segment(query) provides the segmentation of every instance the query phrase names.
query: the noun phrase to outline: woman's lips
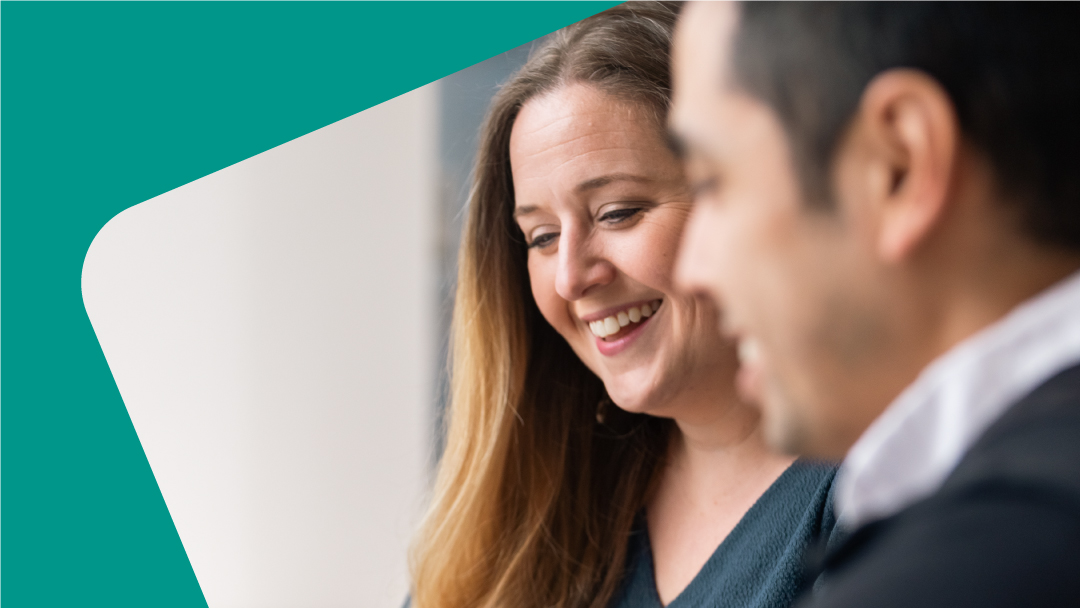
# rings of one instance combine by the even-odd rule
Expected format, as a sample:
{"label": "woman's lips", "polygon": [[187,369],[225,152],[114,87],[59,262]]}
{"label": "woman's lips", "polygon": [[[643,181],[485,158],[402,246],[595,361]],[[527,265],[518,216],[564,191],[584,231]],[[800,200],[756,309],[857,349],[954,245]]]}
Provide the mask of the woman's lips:
{"label": "woman's lips", "polygon": [[619,330],[604,337],[595,336],[595,340],[598,351],[605,356],[613,356],[621,352],[630,346],[644,330],[647,325],[651,322],[659,310],[662,300],[655,303],[656,309],[648,318],[642,318],[637,322],[630,323],[619,328]]}

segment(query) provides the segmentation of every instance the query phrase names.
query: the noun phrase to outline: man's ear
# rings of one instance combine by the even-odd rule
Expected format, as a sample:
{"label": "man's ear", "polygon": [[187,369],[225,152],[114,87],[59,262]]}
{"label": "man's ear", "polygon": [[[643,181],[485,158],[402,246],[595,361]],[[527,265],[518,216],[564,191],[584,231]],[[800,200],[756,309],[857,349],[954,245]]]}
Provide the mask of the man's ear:
{"label": "man's ear", "polygon": [[884,262],[893,263],[906,259],[926,238],[940,221],[947,209],[960,138],[959,125],[952,102],[939,83],[924,73],[914,69],[893,69],[876,76],[865,89],[858,114],[861,131],[874,155],[881,179],[877,180],[870,195],[876,199],[878,221],[877,250]]}

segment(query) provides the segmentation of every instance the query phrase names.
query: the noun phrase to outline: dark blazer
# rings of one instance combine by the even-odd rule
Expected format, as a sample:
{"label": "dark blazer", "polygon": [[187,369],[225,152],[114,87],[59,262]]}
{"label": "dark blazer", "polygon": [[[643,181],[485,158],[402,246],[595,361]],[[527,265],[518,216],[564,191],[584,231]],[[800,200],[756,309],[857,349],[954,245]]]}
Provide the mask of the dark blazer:
{"label": "dark blazer", "polygon": [[1080,607],[1080,365],[1057,374],[1012,407],[981,436],[935,494],[885,519],[861,527],[828,552],[816,565],[822,576],[814,592],[803,596],[800,608],[892,608]]}

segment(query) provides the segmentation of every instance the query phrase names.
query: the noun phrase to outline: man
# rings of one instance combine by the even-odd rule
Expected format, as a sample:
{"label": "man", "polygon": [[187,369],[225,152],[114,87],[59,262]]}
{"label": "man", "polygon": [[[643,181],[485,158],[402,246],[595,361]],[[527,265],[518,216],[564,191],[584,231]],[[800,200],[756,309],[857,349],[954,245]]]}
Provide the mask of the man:
{"label": "man", "polygon": [[820,584],[808,603],[814,606],[1079,606],[1080,602],[1080,38],[1077,4],[695,3],[682,16],[675,44],[673,140],[684,156],[697,203],[686,232],[677,274],[685,286],[719,302],[725,327],[740,343],[740,389],[761,403],[768,440],[778,450],[843,461],[836,493],[841,523],[851,534],[823,557]]}

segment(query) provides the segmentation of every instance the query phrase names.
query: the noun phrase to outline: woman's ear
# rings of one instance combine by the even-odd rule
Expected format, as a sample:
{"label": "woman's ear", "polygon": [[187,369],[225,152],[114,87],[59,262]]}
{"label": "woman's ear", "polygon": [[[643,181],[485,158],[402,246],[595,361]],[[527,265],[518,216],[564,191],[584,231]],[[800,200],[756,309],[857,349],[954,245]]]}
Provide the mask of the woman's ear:
{"label": "woman's ear", "polygon": [[876,76],[865,89],[854,126],[862,142],[861,148],[868,157],[863,160],[865,175],[871,176],[863,191],[876,221],[875,245],[878,254],[885,263],[897,263],[909,257],[941,221],[948,206],[960,136],[959,124],[951,100],[939,83],[924,73],[913,69],[893,69]]}

